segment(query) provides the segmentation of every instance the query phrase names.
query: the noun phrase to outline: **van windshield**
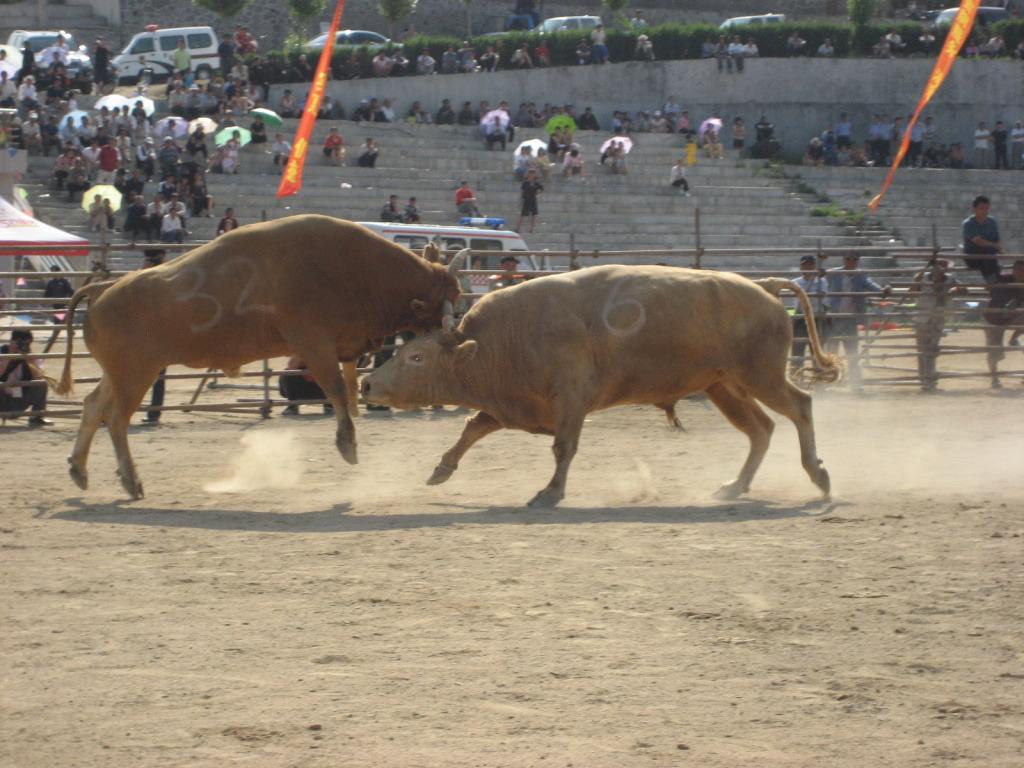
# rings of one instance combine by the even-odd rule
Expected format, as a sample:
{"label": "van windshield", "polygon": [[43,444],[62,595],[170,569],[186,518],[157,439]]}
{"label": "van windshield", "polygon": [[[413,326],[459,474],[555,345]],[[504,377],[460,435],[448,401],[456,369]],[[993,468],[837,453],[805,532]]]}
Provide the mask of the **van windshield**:
{"label": "van windshield", "polygon": [[154,50],[154,43],[152,37],[144,37],[136,40],[128,45],[123,52],[125,54],[139,54],[152,53]]}
{"label": "van windshield", "polygon": [[[37,35],[27,38],[30,47],[34,53],[38,53],[44,49],[57,43],[58,34],[50,35]],[[77,50],[77,46],[72,35],[63,35],[65,44],[69,51]]]}

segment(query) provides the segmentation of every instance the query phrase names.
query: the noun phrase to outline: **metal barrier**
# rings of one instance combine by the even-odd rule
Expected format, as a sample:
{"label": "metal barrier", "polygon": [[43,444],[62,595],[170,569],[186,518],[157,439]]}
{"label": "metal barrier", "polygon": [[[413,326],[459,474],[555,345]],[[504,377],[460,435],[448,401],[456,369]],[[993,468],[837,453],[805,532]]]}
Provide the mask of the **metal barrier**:
{"label": "metal barrier", "polygon": [[[857,336],[822,333],[824,341],[831,347],[856,341],[858,352],[842,356],[867,374],[862,381],[863,386],[931,385],[941,379],[996,379],[991,370],[937,370],[935,380],[923,381],[920,367],[892,364],[905,358],[921,359],[918,335],[912,331],[924,312],[913,303],[912,282],[908,281],[939,258],[960,259],[960,254],[949,248],[870,246],[807,249],[796,247],[702,249],[607,251],[516,252],[517,256],[567,260],[566,270],[582,268],[581,259],[618,261],[692,258],[694,268],[715,268],[715,261],[755,256],[766,261],[807,254],[816,256],[820,266],[829,256],[854,253],[910,262],[905,266],[849,270],[849,274],[866,274],[890,282],[893,291],[888,302],[877,293],[828,292],[828,298],[861,297],[870,301],[867,313],[827,313],[828,320],[856,320]],[[200,382],[189,404],[154,407],[142,406],[139,411],[185,411],[259,413],[267,418],[274,407],[295,404],[326,404],[326,400],[290,401],[271,396],[271,378],[298,373],[271,369],[267,360],[260,371],[243,371],[241,377],[263,380],[258,384],[223,383],[226,374],[216,371],[164,374],[164,380],[196,380]],[[990,287],[978,282],[967,286],[966,294],[949,297],[949,303],[941,309],[944,336],[967,330],[983,330],[986,326],[981,316],[991,297]],[[53,315],[61,310],[39,306],[59,304],[62,299],[18,296],[0,298],[0,320],[14,315],[31,319]],[[64,354],[50,351],[65,326],[30,322],[5,325],[5,330],[51,330],[51,336],[43,353],[32,353],[32,359],[64,359]],[[263,397],[220,403],[197,403],[204,388],[219,390],[234,388],[259,390]],[[958,344],[938,347],[935,357],[958,357],[1006,351],[1007,347],[982,344]],[[93,270],[60,274],[86,280],[116,279],[127,272],[109,272],[99,260]],[[730,270],[753,279],[764,277],[797,277],[789,263],[785,270],[767,268]],[[79,415],[81,410],[64,408],[82,404],[77,400],[53,400],[42,416],[71,417]],[[147,245],[102,245],[93,247],[104,255],[118,251],[139,251]],[[46,280],[50,274],[20,271],[0,272],[0,276]],[[1024,314],[1013,323],[999,326],[1013,336],[1024,332]],[[550,276],[551,270],[517,270],[515,274],[527,278]],[[190,251],[195,245],[152,244],[154,248],[170,251]],[[974,273],[960,264],[945,270],[953,277]],[[1001,371],[998,376],[1024,377],[1024,369]],[[495,275],[494,270],[462,270],[465,275]],[[96,376],[76,378],[76,385],[98,382]],[[1024,257],[1004,254],[997,259],[1006,264]],[[471,256],[495,256],[495,251],[471,251]],[[0,361],[18,359],[23,355],[1,354]],[[77,352],[73,359],[90,358],[88,352]],[[1003,284],[1002,288],[1024,288],[1024,284]],[[15,412],[0,412],[0,418],[12,418]],[[474,301],[484,294],[470,294]],[[822,267],[815,275],[827,274]],[[40,386],[25,382],[18,385]]]}

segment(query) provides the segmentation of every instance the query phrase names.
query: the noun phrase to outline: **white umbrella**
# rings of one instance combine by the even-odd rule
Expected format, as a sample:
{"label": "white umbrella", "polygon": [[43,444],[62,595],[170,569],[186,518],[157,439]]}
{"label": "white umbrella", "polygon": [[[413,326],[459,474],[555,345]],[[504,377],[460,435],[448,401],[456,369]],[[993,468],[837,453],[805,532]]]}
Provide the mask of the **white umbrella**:
{"label": "white umbrella", "polygon": [[182,118],[178,117],[167,117],[158,121],[154,127],[154,131],[157,137],[171,136],[177,138],[184,136],[188,133],[188,122]]}
{"label": "white umbrella", "polygon": [[141,96],[133,96],[128,99],[132,110],[134,109],[139,102],[141,102],[146,115],[151,116],[155,111],[155,104],[153,100],[147,97]]}
{"label": "white umbrella", "polygon": [[706,119],[702,122],[699,129],[699,133],[703,136],[709,126],[713,126],[713,131],[716,136],[722,129],[723,125],[723,121],[715,117]]}
{"label": "white umbrella", "polygon": [[529,147],[535,155],[540,150],[546,150],[548,146],[547,142],[537,138],[524,141],[518,146],[514,152],[514,156],[519,155],[523,147]]}
{"label": "white umbrella", "polygon": [[213,134],[217,129],[217,123],[209,117],[199,117],[188,123],[188,133],[194,133],[201,126],[206,134]]}
{"label": "white umbrella", "polygon": [[121,108],[132,104],[126,97],[118,94],[109,94],[98,99],[93,105],[93,109],[97,111],[106,106],[110,111],[115,108]]}
{"label": "white umbrella", "polygon": [[623,154],[628,154],[634,144],[629,137],[616,136],[605,141],[600,148],[600,153],[603,155],[610,146],[612,142],[619,142],[623,148]]}
{"label": "white umbrella", "polygon": [[498,118],[500,127],[502,131],[507,130],[510,120],[508,113],[500,109],[496,109],[490,111],[483,116],[480,121],[480,129],[484,132],[492,126],[495,118]]}

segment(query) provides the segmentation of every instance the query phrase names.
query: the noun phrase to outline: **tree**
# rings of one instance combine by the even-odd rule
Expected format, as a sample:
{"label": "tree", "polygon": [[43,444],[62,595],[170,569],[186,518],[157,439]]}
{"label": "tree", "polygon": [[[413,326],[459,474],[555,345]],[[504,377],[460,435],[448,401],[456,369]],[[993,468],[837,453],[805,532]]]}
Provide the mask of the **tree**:
{"label": "tree", "polygon": [[324,12],[327,6],[328,0],[285,0],[291,14],[298,19],[304,21],[317,16]]}
{"label": "tree", "polygon": [[861,28],[867,25],[875,15],[877,10],[878,0],[848,0],[847,6],[849,19],[852,25],[856,28]]}
{"label": "tree", "polygon": [[461,0],[466,7],[467,11],[467,38],[471,38],[473,35],[473,16],[472,12],[474,0]]}
{"label": "tree", "polygon": [[388,22],[389,33],[387,37],[394,38],[394,24],[405,18],[415,10],[418,0],[378,0],[378,9]]}
{"label": "tree", "polygon": [[224,18],[232,17],[238,14],[254,1],[252,0],[193,0],[194,4],[202,8],[210,11]]}
{"label": "tree", "polygon": [[847,6],[849,18],[853,27],[852,46],[854,50],[864,52],[868,50],[873,42],[871,32],[868,27],[877,10],[878,0],[848,0]]}
{"label": "tree", "polygon": [[615,24],[623,21],[629,22],[627,20],[622,12],[629,3],[629,0],[602,0],[602,4],[611,14]]}

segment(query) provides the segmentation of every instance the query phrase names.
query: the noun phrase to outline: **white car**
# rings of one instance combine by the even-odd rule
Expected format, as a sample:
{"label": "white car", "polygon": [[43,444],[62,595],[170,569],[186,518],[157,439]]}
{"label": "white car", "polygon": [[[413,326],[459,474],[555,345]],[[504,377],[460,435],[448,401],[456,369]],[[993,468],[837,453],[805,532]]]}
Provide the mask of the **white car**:
{"label": "white car", "polygon": [[569,31],[590,31],[603,23],[599,16],[566,16],[549,18],[537,26],[533,31],[542,34],[546,34]]}
{"label": "white car", "polygon": [[[401,44],[393,44],[391,40],[375,32],[360,30],[342,30],[335,33],[335,47],[344,46],[351,46],[355,47],[364,46],[371,50],[376,50],[391,45],[397,48],[401,48]],[[306,50],[321,50],[325,47],[328,35],[325,33],[307,42],[305,46]]]}
{"label": "white car", "polygon": [[85,46],[78,46],[72,35],[66,32],[53,30],[41,31],[15,30],[9,36],[7,44],[20,50],[27,40],[36,57],[36,61],[40,64],[44,63],[40,55],[42,51],[56,44],[57,36],[62,36],[68,52],[67,56],[68,60],[66,70],[72,79],[85,78],[92,79],[92,63]]}
{"label": "white car", "polygon": [[729,29],[734,27],[751,26],[758,26],[783,23],[787,20],[785,14],[774,13],[752,16],[734,17],[727,20],[720,25],[720,29]]}

